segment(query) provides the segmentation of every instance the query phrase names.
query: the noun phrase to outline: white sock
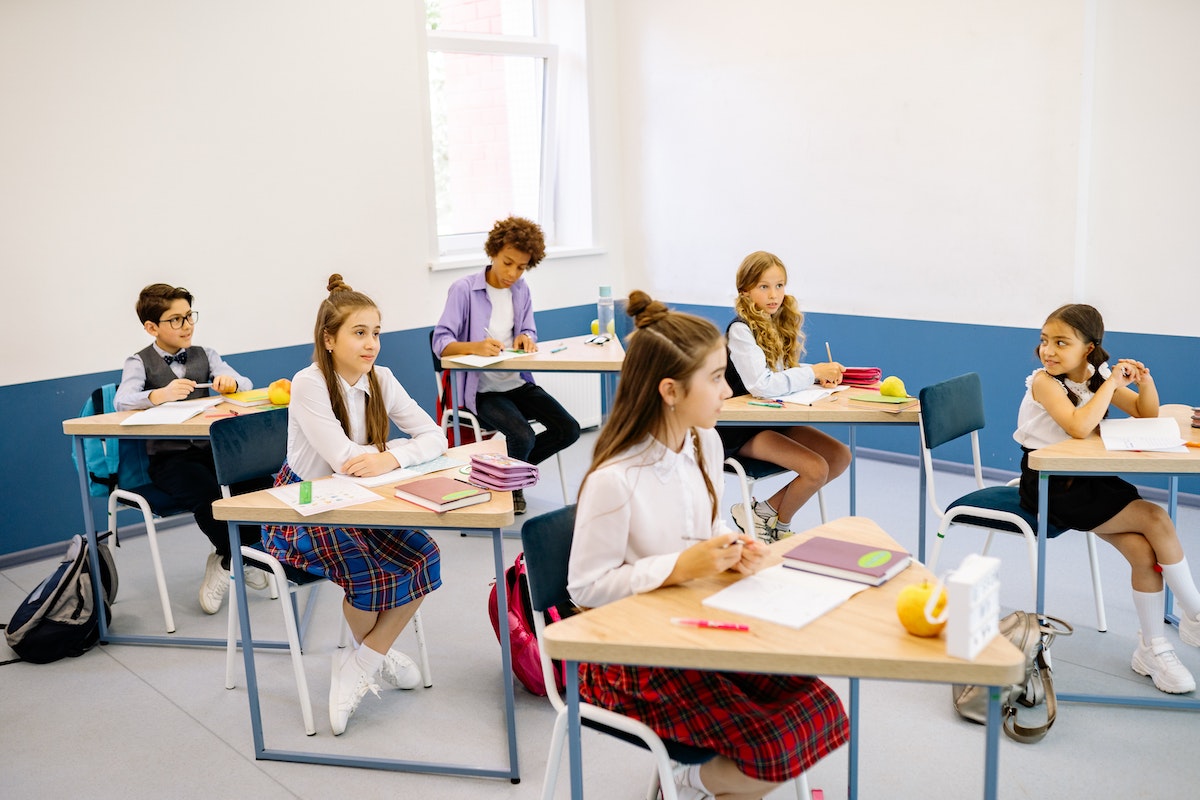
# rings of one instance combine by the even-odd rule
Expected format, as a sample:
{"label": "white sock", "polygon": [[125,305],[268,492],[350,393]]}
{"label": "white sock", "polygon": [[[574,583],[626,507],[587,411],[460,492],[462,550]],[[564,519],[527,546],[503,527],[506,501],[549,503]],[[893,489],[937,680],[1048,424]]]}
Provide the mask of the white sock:
{"label": "white sock", "polygon": [[1152,593],[1146,593],[1132,590],[1135,608],[1140,624],[1143,643],[1148,645],[1154,638],[1165,638],[1164,607],[1165,593],[1161,591]]}
{"label": "white sock", "polygon": [[377,652],[365,645],[361,645],[356,649],[355,658],[359,667],[369,676],[375,676],[379,671],[385,658],[385,654]]}
{"label": "white sock", "polygon": [[1184,613],[1190,618],[1194,619],[1200,617],[1200,594],[1192,577],[1186,556],[1176,564],[1166,565],[1160,564],[1165,581],[1177,600]]}
{"label": "white sock", "polygon": [[706,795],[712,796],[712,792],[707,789],[700,777],[700,770],[703,764],[693,764],[688,767],[685,780],[687,785],[702,792]]}
{"label": "white sock", "polygon": [[776,523],[776,531],[781,532],[791,532],[790,521],[785,523],[777,518]]}

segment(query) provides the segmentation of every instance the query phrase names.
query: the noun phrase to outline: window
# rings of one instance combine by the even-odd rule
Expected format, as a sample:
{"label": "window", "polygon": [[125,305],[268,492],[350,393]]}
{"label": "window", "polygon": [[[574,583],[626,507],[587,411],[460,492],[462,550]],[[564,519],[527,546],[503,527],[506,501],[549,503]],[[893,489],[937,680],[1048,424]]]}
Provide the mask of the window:
{"label": "window", "polygon": [[[514,213],[540,222],[550,246],[590,244],[591,223],[590,176],[577,162],[589,163],[587,134],[566,137],[565,131],[586,131],[586,102],[570,104],[584,121],[559,117],[562,56],[583,49],[581,0],[426,0],[428,67],[436,231],[439,258],[481,254],[484,240],[494,221]],[[568,71],[572,91],[586,96],[586,69],[578,66]],[[568,242],[558,235],[561,229],[571,231]],[[570,57],[568,63],[586,64],[581,58]],[[550,8],[560,20],[549,20]],[[563,157],[573,161],[564,168]]]}

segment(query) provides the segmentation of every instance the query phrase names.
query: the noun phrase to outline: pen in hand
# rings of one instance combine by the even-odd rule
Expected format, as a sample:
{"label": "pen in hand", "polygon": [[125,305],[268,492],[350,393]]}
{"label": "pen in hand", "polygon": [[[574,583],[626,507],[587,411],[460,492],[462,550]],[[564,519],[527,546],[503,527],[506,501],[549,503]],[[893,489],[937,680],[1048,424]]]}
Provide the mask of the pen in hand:
{"label": "pen in hand", "polygon": [[672,617],[670,623],[677,625],[719,630],[738,631],[746,632],[750,630],[749,626],[745,624],[711,620],[691,618]]}

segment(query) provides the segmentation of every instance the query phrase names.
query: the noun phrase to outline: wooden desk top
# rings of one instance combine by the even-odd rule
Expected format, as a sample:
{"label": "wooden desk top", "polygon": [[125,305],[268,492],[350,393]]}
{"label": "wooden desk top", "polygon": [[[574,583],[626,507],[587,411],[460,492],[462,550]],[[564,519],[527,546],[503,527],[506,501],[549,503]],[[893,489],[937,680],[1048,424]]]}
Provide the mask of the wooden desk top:
{"label": "wooden desk top", "polygon": [[277,408],[273,406],[244,407],[229,403],[222,403],[200,413],[181,423],[153,425],[122,425],[121,421],[140,411],[127,411],[67,419],[62,422],[64,434],[91,437],[105,436],[135,438],[189,438],[202,439],[208,437],[211,424],[223,415],[233,412],[240,414],[256,413]]}
{"label": "wooden desk top", "polygon": [[860,392],[879,393],[870,389],[848,389],[816,402],[809,406],[787,402],[782,409],[749,405],[749,401],[756,399],[749,395],[741,395],[724,401],[717,424],[732,422],[766,424],[811,423],[868,423],[917,424],[919,420],[919,403],[914,399],[911,404],[896,406],[849,400],[848,394]]}
{"label": "wooden desk top", "polygon": [[[1070,439],[1029,453],[1029,468],[1036,470],[1072,472],[1147,473],[1166,473],[1187,474],[1200,473],[1200,448],[1189,448],[1183,453],[1116,451],[1107,451],[1097,431],[1083,439]],[[1186,441],[1200,442],[1200,429],[1191,428],[1191,406],[1165,405],[1160,407],[1160,416],[1173,416],[1179,424],[1182,438]]]}
{"label": "wooden desk top", "polygon": [[[529,371],[596,372],[619,372],[623,363],[624,353],[621,343],[615,337],[603,345],[591,345],[583,343],[590,335],[548,340],[538,342],[538,351],[530,355],[517,357],[483,367],[475,367],[446,358],[441,359],[442,370]],[[566,345],[566,349],[559,352],[550,352],[555,348]]]}
{"label": "wooden desk top", "polygon": [[[1003,685],[1024,679],[1024,656],[1003,637],[997,637],[971,662],[946,655],[944,638],[921,638],[907,634],[897,618],[894,605],[901,589],[931,575],[917,562],[880,587],[868,589],[799,630],[758,619],[702,606],[700,601],[738,578],[729,572],[617,601],[548,626],[545,637],[548,652],[555,659],[738,671]],[[819,534],[896,548],[898,544],[873,521],[859,517],[845,517],[770,546],[777,556],[808,536]],[[750,625],[750,632],[715,631],[672,625],[669,619],[682,616],[738,621]]]}
{"label": "wooden desk top", "polygon": [[[514,520],[511,492],[493,491],[491,499],[487,502],[439,514],[395,497],[392,484],[371,488],[380,497],[378,501],[330,511],[310,516],[301,515],[266,490],[257,491],[218,500],[213,503],[213,518],[229,521],[306,525],[339,525],[365,527],[409,527],[416,528],[493,529],[511,525]],[[504,452],[502,440],[492,439],[449,449],[447,455],[467,460],[473,452]],[[456,469],[431,474],[433,475],[458,474]],[[397,482],[405,483],[418,478]]]}

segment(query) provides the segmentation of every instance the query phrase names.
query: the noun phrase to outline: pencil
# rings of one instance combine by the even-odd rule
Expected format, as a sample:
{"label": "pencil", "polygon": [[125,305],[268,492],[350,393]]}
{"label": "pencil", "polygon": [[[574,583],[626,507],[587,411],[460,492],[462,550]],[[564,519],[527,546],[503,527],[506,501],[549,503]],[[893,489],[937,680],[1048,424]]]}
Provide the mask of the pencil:
{"label": "pencil", "polygon": [[825,347],[826,347],[828,362],[833,363],[829,342],[825,342]]}

